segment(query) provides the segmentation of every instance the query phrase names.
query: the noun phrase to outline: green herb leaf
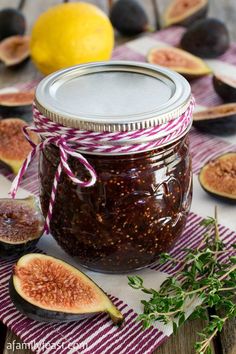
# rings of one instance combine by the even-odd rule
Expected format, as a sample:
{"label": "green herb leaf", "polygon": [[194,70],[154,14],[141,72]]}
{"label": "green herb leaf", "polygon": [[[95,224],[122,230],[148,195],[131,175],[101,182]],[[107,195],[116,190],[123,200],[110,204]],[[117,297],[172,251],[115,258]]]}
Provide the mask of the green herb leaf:
{"label": "green herb leaf", "polygon": [[[222,318],[218,316],[211,316],[210,320],[206,327],[199,334],[200,339],[195,345],[195,350],[197,354],[211,354],[211,342],[217,332],[221,331],[226,320],[236,316],[236,304],[234,300],[236,292],[236,256],[232,254],[232,250],[236,249],[236,244],[233,244],[230,248],[226,248],[220,237],[217,218],[209,217],[201,221],[200,225],[205,228],[203,234],[201,241],[196,249],[187,248],[183,249],[185,256],[183,259],[179,260],[173,257],[168,253],[161,254],[160,263],[170,262],[173,264],[178,264],[178,269],[175,275],[167,278],[161,285],[160,289],[149,289],[144,286],[143,279],[138,276],[128,276],[128,283],[132,288],[140,290],[145,293],[150,295],[149,300],[142,300],[143,308],[143,314],[138,315],[138,321],[142,322],[144,328],[149,328],[155,321],[159,321],[165,324],[172,322],[173,328],[173,332],[176,333],[178,329],[186,320],[186,316],[185,311],[189,302],[199,299],[202,304],[196,307],[190,317],[192,320],[198,318],[207,319],[206,313],[206,309],[213,307],[224,312],[224,316]],[[226,260],[222,264],[221,257],[222,253],[226,256]]]}

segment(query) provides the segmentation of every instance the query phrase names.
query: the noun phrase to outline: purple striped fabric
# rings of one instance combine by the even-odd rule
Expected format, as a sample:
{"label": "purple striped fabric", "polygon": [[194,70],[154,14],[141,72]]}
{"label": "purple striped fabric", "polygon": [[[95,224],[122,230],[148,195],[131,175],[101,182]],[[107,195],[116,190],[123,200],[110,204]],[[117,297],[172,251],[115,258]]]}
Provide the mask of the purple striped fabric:
{"label": "purple striped fabric", "polygon": [[[58,348],[45,350],[43,346],[35,351],[38,353],[69,353],[68,349],[69,343],[75,343],[75,346],[86,344],[86,348],[83,349],[83,353],[105,354],[134,353],[151,353],[161,343],[167,338],[161,331],[153,328],[144,332],[141,327],[136,321],[137,314],[122,301],[112,296],[110,297],[124,315],[126,319],[126,324],[122,329],[118,329],[107,320],[107,316],[102,314],[90,319],[77,323],[75,322],[67,324],[43,324],[27,319],[16,310],[10,300],[8,292],[8,282],[12,270],[12,266],[16,260],[14,258],[10,260],[0,260],[0,320],[18,335],[26,343],[32,346],[35,343],[46,342],[54,344],[57,343]],[[203,228],[199,226],[201,218],[192,212],[189,216],[185,231],[171,252],[175,257],[182,258],[183,256],[182,247],[193,247],[199,244],[202,234]],[[222,226],[220,228],[222,239],[228,247],[235,241],[236,233]],[[170,275],[175,273],[176,269],[170,264],[161,265],[150,267],[153,271],[158,270],[169,273]],[[222,256],[222,261],[224,260],[224,256]]]}
{"label": "purple striped fabric", "polygon": [[[136,321],[137,314],[123,301],[111,295],[111,298],[125,316],[126,324],[123,328],[119,329],[112,325],[105,315],[101,314],[93,318],[79,322],[56,324],[42,324],[28,319],[19,313],[11,303],[8,292],[8,282],[12,270],[12,266],[17,259],[0,260],[0,320],[4,323],[37,353],[53,354],[68,354],[81,352],[87,354],[149,354],[167,338],[162,332],[154,328],[144,332],[141,327]],[[236,151],[236,144],[231,144],[219,138],[204,134],[192,129],[190,134],[191,148],[193,160],[193,170],[196,175],[207,160],[227,151]],[[184,232],[182,236],[177,242],[171,253],[180,259],[184,256],[180,248],[196,246],[200,241],[203,229],[199,225],[201,217],[191,212]],[[191,82],[192,89],[198,105],[212,105],[221,104],[220,100],[213,90],[210,77],[205,77]],[[158,32],[147,37],[157,41],[162,41],[172,45],[177,45],[184,29],[177,27]],[[145,56],[139,52],[132,49],[128,43],[115,49],[113,59],[145,61]],[[37,161],[34,161],[23,180],[21,186],[32,193],[38,195]],[[232,44],[230,48],[219,60],[236,65],[236,44]],[[220,225],[221,235],[228,247],[235,241],[236,233]],[[150,270],[166,272],[171,275],[176,271],[172,264],[150,266]],[[35,86],[36,81],[19,86],[24,89],[30,89]],[[5,169],[1,169],[0,172],[12,180],[13,176]],[[42,343],[52,343],[50,348],[44,347]],[[38,344],[38,348],[33,348],[34,344]]]}

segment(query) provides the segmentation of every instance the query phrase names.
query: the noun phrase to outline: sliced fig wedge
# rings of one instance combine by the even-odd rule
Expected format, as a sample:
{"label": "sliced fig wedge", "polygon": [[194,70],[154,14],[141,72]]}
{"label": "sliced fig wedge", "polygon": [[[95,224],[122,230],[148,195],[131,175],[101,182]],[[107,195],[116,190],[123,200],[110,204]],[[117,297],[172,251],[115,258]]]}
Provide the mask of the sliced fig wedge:
{"label": "sliced fig wedge", "polygon": [[35,197],[31,196],[24,199],[0,199],[0,257],[7,257],[30,251],[36,244],[43,233],[44,219],[37,200]]}
{"label": "sliced fig wedge", "polygon": [[164,26],[179,25],[185,26],[187,27],[197,20],[206,17],[208,10],[208,0],[173,0],[167,8],[164,15]]}
{"label": "sliced fig wedge", "polygon": [[108,313],[114,323],[119,324],[124,320],[123,316],[110,300],[106,294],[89,278],[83,273],[76,268],[61,260],[50,256],[35,253],[31,253],[20,258],[14,267],[13,271],[13,275],[10,281],[10,294],[13,302],[17,309],[28,317],[38,321],[49,322],[53,322],[64,321],[64,322],[80,320],[102,312]]}
{"label": "sliced fig wedge", "polygon": [[0,106],[9,107],[14,108],[12,107],[16,107],[27,106],[32,105],[34,98],[34,91],[23,91],[21,92],[3,93],[1,94],[0,92]]}
{"label": "sliced fig wedge", "polygon": [[205,132],[214,134],[219,135],[231,135],[236,133],[236,103],[230,103],[212,107],[210,107],[205,110],[200,111],[193,114],[193,125],[198,129]]}
{"label": "sliced fig wedge", "polygon": [[201,170],[199,176],[199,182],[203,189],[211,195],[219,199],[236,204],[236,152],[231,152],[222,155],[213,160],[208,162]]}
{"label": "sliced fig wedge", "polygon": [[14,66],[19,64],[26,60],[29,57],[30,53],[29,45],[30,41],[30,37],[29,36],[25,36],[15,35],[17,36],[12,36],[5,39],[0,42],[0,60],[7,66]]}
{"label": "sliced fig wedge", "polygon": [[[17,174],[21,166],[31,149],[31,145],[29,143],[25,138],[23,134],[23,128],[26,124],[26,122],[20,119],[16,118],[10,118],[6,119],[0,120],[0,160],[5,164],[10,167],[14,174]],[[38,136],[34,133],[30,133],[31,138],[36,144],[38,141]]]}
{"label": "sliced fig wedge", "polygon": [[216,92],[225,102],[236,102],[236,79],[233,79],[227,76],[219,75],[214,75],[213,78],[213,85]]}
{"label": "sliced fig wedge", "polygon": [[207,75],[211,73],[211,69],[205,64],[203,60],[183,50],[173,47],[154,47],[148,52],[147,60],[149,63],[163,66],[173,70],[183,75],[188,78],[196,78],[202,76]]}

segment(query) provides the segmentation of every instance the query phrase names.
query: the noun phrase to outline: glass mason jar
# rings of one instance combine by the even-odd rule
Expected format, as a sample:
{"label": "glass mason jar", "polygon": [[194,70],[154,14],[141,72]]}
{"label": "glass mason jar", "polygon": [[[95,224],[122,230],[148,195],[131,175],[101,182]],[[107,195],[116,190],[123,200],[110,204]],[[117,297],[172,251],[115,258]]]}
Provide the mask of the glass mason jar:
{"label": "glass mason jar", "polygon": [[[71,180],[65,171],[62,172],[58,186],[50,224],[51,233],[61,247],[72,256],[77,257],[80,264],[93,270],[104,272],[125,272],[148,266],[156,262],[160,253],[169,250],[180,236],[184,228],[191,203],[192,193],[192,176],[188,134],[191,122],[184,131],[163,145],[136,153],[94,153],[83,151],[83,155],[96,171],[97,177],[96,183],[89,187],[82,187]],[[164,69],[143,64],[120,62],[93,64],[65,70],[52,75],[42,81],[36,92],[36,106],[41,112],[54,121],[61,122],[63,116],[63,125],[77,128],[78,121],[83,124],[78,127],[83,128],[85,113],[81,119],[81,111],[85,112],[86,105],[82,100],[88,103],[90,99],[94,98],[94,108],[88,107],[88,122],[93,115],[93,129],[97,129],[94,121],[102,124],[106,130],[106,120],[115,127],[117,117],[129,128],[133,109],[136,120],[141,111],[141,122],[147,125],[147,109],[150,108],[152,118],[154,114],[158,118],[153,124],[164,124],[171,118],[176,118],[186,111],[190,101],[190,89],[186,80],[179,75]],[[40,196],[43,213],[47,215],[53,182],[61,158],[58,146],[51,144],[45,147],[40,157],[39,175],[41,187]],[[74,157],[70,156],[68,162],[71,169],[80,180],[89,180],[88,170]],[[81,95],[76,103],[75,94],[77,88]],[[115,94],[108,94],[114,84],[116,87]],[[64,96],[67,103],[62,102],[57,106],[58,100]],[[129,97],[129,107],[125,106],[127,94]],[[109,118],[101,119],[102,115],[106,116],[111,111]],[[89,75],[94,85],[87,83]],[[98,95],[94,93],[95,89],[101,91]],[[153,89],[152,100],[148,96]],[[125,79],[128,85],[123,87]],[[108,108],[107,94],[110,101]],[[149,101],[142,104],[142,99]],[[112,107],[112,103],[120,107]],[[158,112],[153,112],[155,106]],[[123,78],[119,77],[122,72]]]}

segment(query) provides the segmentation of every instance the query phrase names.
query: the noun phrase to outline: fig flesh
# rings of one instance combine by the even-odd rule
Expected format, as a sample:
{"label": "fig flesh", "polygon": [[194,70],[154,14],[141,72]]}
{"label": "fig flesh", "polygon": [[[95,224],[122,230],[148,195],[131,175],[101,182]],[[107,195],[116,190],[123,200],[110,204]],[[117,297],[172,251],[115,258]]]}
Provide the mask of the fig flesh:
{"label": "fig flesh", "polygon": [[132,35],[136,35],[145,31],[148,29],[148,19],[145,11],[141,5],[135,0],[118,0],[112,5],[110,13],[110,19],[113,26],[116,29],[121,33],[125,35],[131,36]]}
{"label": "fig flesh", "polygon": [[236,133],[236,103],[230,103],[221,105],[218,106],[210,107],[204,110],[193,113],[193,125],[198,129],[204,132],[219,135],[231,135]]}
{"label": "fig flesh", "polygon": [[208,10],[208,0],[173,0],[167,8],[164,15],[164,23],[166,27],[173,25],[180,25],[188,27],[190,25],[195,21],[201,18],[206,17]]}
{"label": "fig flesh", "polygon": [[14,267],[13,275],[10,281],[10,294],[13,302],[17,309],[28,317],[37,321],[50,322],[64,321],[63,322],[75,321],[95,315],[102,312],[109,314],[114,323],[119,324],[123,322],[123,317],[119,310],[115,307],[106,294],[88,277],[76,268],[61,260],[50,256],[35,253],[31,253],[20,258]]}
{"label": "fig flesh", "polygon": [[236,79],[233,79],[229,77],[221,75],[214,75],[213,78],[213,85],[216,92],[225,102],[236,102]]}
{"label": "fig flesh", "polygon": [[0,92],[0,106],[8,107],[12,108],[17,107],[27,106],[31,106],[33,102],[34,98],[34,91],[23,91],[21,92],[3,93],[1,94]]}
{"label": "fig flesh", "polygon": [[[0,121],[0,160],[5,164],[11,168],[14,174],[17,174],[21,166],[28,154],[31,150],[31,146],[24,136],[22,128],[27,124],[23,120],[16,118],[9,118]],[[36,144],[38,141],[38,136],[34,133],[30,133],[31,138]]]}
{"label": "fig flesh", "polygon": [[30,55],[30,51],[29,47],[30,37],[28,36],[13,36],[5,39],[1,42],[0,43],[0,60],[7,66],[15,66],[21,63],[26,60],[29,56]]}
{"label": "fig flesh", "polygon": [[12,8],[5,8],[0,11],[0,41],[4,39],[5,38],[16,35],[23,35],[25,32],[26,26],[26,22],[24,16],[19,10]]}
{"label": "fig flesh", "polygon": [[32,250],[43,233],[44,223],[44,219],[39,206],[38,202],[35,197],[31,196],[24,199],[0,199],[0,256],[5,258]]}
{"label": "fig flesh", "polygon": [[199,181],[203,189],[211,195],[221,200],[229,202],[236,204],[236,152],[224,154],[209,162],[201,169],[199,176]]}
{"label": "fig flesh", "polygon": [[217,19],[211,18],[199,20],[192,25],[188,29],[184,34],[181,40],[181,46],[184,50],[188,51],[193,54],[203,58],[215,58],[225,53],[229,47],[230,43],[229,34],[227,29],[224,23]]}
{"label": "fig flesh", "polygon": [[154,47],[149,51],[147,59],[149,63],[163,66],[173,70],[183,75],[188,78],[196,78],[211,73],[211,69],[203,62],[203,60],[183,50],[173,47]]}

